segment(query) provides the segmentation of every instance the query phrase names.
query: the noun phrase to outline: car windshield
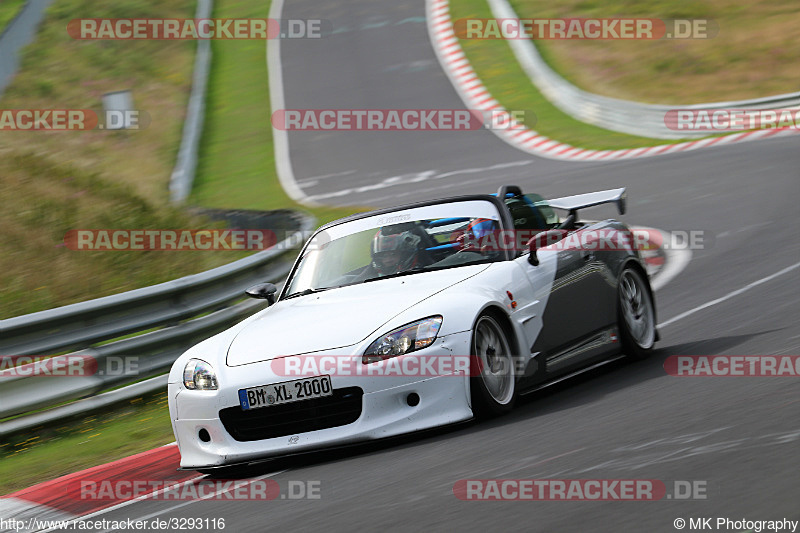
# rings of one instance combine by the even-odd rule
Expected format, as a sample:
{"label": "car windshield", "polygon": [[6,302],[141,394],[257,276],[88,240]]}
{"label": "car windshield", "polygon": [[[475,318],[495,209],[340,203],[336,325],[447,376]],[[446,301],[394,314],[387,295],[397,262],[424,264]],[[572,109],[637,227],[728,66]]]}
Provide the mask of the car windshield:
{"label": "car windshield", "polygon": [[482,236],[500,228],[498,211],[494,204],[485,200],[469,200],[413,208],[368,217],[333,226],[314,235],[306,247],[297,268],[288,283],[287,297],[338,287],[373,281],[383,278],[480,263],[502,260],[504,255],[494,247],[490,250],[482,249],[475,245]]}

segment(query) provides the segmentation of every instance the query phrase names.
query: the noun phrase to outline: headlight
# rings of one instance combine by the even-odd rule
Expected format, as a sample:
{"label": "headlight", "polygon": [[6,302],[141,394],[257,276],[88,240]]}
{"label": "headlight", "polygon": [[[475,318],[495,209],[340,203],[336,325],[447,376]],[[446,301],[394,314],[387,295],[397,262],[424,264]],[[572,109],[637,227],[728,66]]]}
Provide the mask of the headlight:
{"label": "headlight", "polygon": [[204,361],[197,359],[191,359],[185,367],[183,375],[184,384],[187,389],[196,390],[218,390],[218,383],[215,373],[211,365]]}
{"label": "headlight", "polygon": [[422,349],[432,344],[438,335],[442,321],[442,316],[434,316],[411,323],[381,336],[368,347],[362,359],[364,365]]}

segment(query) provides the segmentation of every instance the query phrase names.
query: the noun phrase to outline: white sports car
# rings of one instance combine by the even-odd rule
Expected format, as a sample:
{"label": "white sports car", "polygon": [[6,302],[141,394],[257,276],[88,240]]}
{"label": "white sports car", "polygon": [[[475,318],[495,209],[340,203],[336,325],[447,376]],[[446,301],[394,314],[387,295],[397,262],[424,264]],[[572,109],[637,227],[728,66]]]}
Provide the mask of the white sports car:
{"label": "white sports car", "polygon": [[[578,209],[614,202],[624,214],[625,190],[617,189],[547,201],[536,195],[525,195],[517,186],[504,186],[494,195],[472,195],[432,201],[356,215],[323,226],[306,242],[281,291],[268,282],[249,289],[248,295],[269,300],[270,306],[231,328],[192,347],[175,362],[169,377],[169,409],[183,468],[204,471],[263,458],[401,434],[511,410],[518,395],[622,355],[645,357],[658,339],[653,295],[640,255],[628,227],[617,221],[579,222]],[[561,221],[552,208],[566,210],[567,216]]]}

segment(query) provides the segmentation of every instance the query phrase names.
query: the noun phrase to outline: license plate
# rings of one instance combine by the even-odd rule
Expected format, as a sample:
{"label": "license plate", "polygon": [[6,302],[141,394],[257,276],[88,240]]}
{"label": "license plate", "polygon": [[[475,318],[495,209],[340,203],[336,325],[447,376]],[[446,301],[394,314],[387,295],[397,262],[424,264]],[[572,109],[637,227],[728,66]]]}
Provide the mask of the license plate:
{"label": "license plate", "polygon": [[296,380],[238,390],[240,403],[243,410],[247,410],[278,405],[333,395],[330,375],[321,376]]}

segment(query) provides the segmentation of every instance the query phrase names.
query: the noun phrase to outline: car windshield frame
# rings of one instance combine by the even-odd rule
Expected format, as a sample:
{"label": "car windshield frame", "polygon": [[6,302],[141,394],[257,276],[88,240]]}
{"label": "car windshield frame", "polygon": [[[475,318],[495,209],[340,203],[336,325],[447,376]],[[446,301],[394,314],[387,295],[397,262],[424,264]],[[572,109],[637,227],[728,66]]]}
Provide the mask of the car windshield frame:
{"label": "car windshield frame", "polygon": [[415,218],[421,213],[436,213],[435,206],[442,206],[467,202],[481,202],[490,204],[481,206],[476,211],[475,216],[482,216],[491,213],[487,218],[496,220],[498,229],[503,230],[513,227],[510,214],[504,202],[492,195],[472,195],[453,198],[448,198],[423,202],[358,214],[326,224],[317,230],[305,244],[296,259],[278,298],[278,301],[307,294],[384,279],[452,268],[510,260],[514,255],[509,251],[503,251],[497,257],[479,261],[475,261],[438,267],[434,264],[428,266],[434,268],[421,268],[365,279],[358,282],[326,287],[301,287],[289,293],[294,282],[301,264],[309,251],[309,246],[324,233],[332,236],[332,240],[353,235],[363,231],[379,230],[383,226],[420,220],[436,220],[449,218],[448,212],[463,210],[464,206],[458,206],[455,210],[440,209],[442,216],[437,214],[423,218]]}

